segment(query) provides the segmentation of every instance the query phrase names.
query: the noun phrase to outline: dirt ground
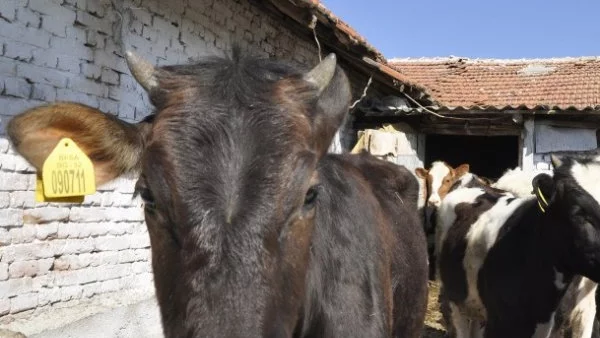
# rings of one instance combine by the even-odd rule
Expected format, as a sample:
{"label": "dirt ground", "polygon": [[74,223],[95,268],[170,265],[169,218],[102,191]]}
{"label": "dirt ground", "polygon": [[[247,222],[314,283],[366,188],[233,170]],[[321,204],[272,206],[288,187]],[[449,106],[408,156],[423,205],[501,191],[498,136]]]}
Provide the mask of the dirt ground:
{"label": "dirt ground", "polygon": [[425,328],[423,336],[425,338],[445,338],[445,329],[444,331],[442,316],[439,310],[438,302],[439,286],[437,282],[429,281],[429,295],[427,311],[425,322]]}

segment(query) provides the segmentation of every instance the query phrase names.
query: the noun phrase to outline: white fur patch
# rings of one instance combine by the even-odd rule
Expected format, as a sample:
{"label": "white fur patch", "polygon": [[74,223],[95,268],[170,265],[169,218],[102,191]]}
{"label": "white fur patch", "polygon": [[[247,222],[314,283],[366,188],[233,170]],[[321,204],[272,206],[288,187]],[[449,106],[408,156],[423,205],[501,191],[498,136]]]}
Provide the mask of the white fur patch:
{"label": "white fur patch", "polygon": [[437,225],[435,232],[436,236],[436,255],[439,255],[439,250],[445,240],[448,229],[453,225],[456,218],[455,207],[460,203],[473,203],[477,197],[485,192],[479,188],[463,188],[451,192],[445,197],[437,211],[436,225]]}
{"label": "white fur patch", "polygon": [[485,319],[485,309],[482,303],[477,289],[478,275],[489,250],[495,243],[497,239],[498,233],[507,220],[515,211],[519,207],[524,203],[534,197],[516,199],[507,205],[507,199],[515,198],[511,195],[507,195],[499,198],[496,204],[492,208],[480,215],[478,219],[471,226],[466,236],[467,244],[463,265],[466,273],[468,288],[468,294],[465,303],[465,307],[469,308],[469,312],[477,314]]}
{"label": "white fur patch", "polygon": [[428,199],[434,206],[439,207],[441,202],[441,198],[439,195],[439,190],[443,183],[445,177],[449,175],[450,171],[446,164],[440,161],[437,161],[432,164],[429,174],[431,177],[431,189],[429,199]]}
{"label": "white fur patch", "polygon": [[577,292],[576,305],[569,318],[569,325],[572,329],[572,338],[586,338],[591,337],[592,333],[596,311],[596,304],[595,297],[597,286],[597,284],[587,278],[583,277],[577,288]]}
{"label": "white fur patch", "polygon": [[600,163],[593,162],[588,164],[582,164],[576,161],[571,168],[571,173],[574,178],[581,187],[585,190],[600,204]]}
{"label": "white fur patch", "polygon": [[555,268],[554,269],[555,277],[554,284],[558,290],[563,290],[567,287],[567,283],[565,283],[564,278],[564,274],[560,272]]}
{"label": "white fur patch", "polygon": [[532,183],[534,177],[542,173],[551,175],[554,173],[549,170],[538,170],[524,171],[517,167],[518,168],[507,170],[492,186],[492,187],[510,192],[517,197],[526,197],[531,195],[533,190]]}

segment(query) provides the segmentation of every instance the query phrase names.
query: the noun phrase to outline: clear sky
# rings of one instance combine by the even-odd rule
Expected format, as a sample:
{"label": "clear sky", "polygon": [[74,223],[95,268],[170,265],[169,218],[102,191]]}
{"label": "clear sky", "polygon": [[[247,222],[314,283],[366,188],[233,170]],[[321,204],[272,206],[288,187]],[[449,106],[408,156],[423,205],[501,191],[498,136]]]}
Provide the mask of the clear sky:
{"label": "clear sky", "polygon": [[425,57],[454,55],[475,58],[540,58],[574,56],[600,56],[600,0],[394,0],[321,0],[326,6],[354,28],[387,57]]}

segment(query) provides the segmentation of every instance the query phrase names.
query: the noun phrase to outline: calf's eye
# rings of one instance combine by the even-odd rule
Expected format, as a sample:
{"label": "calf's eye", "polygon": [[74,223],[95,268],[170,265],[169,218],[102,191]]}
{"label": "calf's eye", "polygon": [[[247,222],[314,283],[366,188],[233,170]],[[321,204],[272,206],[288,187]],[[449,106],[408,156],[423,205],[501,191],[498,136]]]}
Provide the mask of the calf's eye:
{"label": "calf's eye", "polygon": [[314,204],[318,195],[318,186],[317,186],[310,187],[305,196],[304,205],[305,208],[310,208],[314,207]]}

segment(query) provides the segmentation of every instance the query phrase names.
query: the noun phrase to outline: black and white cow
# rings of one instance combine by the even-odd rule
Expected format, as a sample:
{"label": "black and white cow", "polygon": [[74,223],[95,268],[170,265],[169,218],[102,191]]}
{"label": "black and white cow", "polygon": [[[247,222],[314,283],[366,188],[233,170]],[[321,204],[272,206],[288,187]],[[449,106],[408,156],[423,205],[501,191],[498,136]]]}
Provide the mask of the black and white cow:
{"label": "black and white cow", "polygon": [[600,275],[600,156],[552,157],[554,177],[542,173],[533,180],[535,196],[520,198],[488,188],[470,188],[457,190],[447,195],[439,208],[437,236],[438,265],[443,291],[449,302],[452,323],[458,337],[548,337],[551,333],[558,304],[575,275],[582,275],[598,283]]}

